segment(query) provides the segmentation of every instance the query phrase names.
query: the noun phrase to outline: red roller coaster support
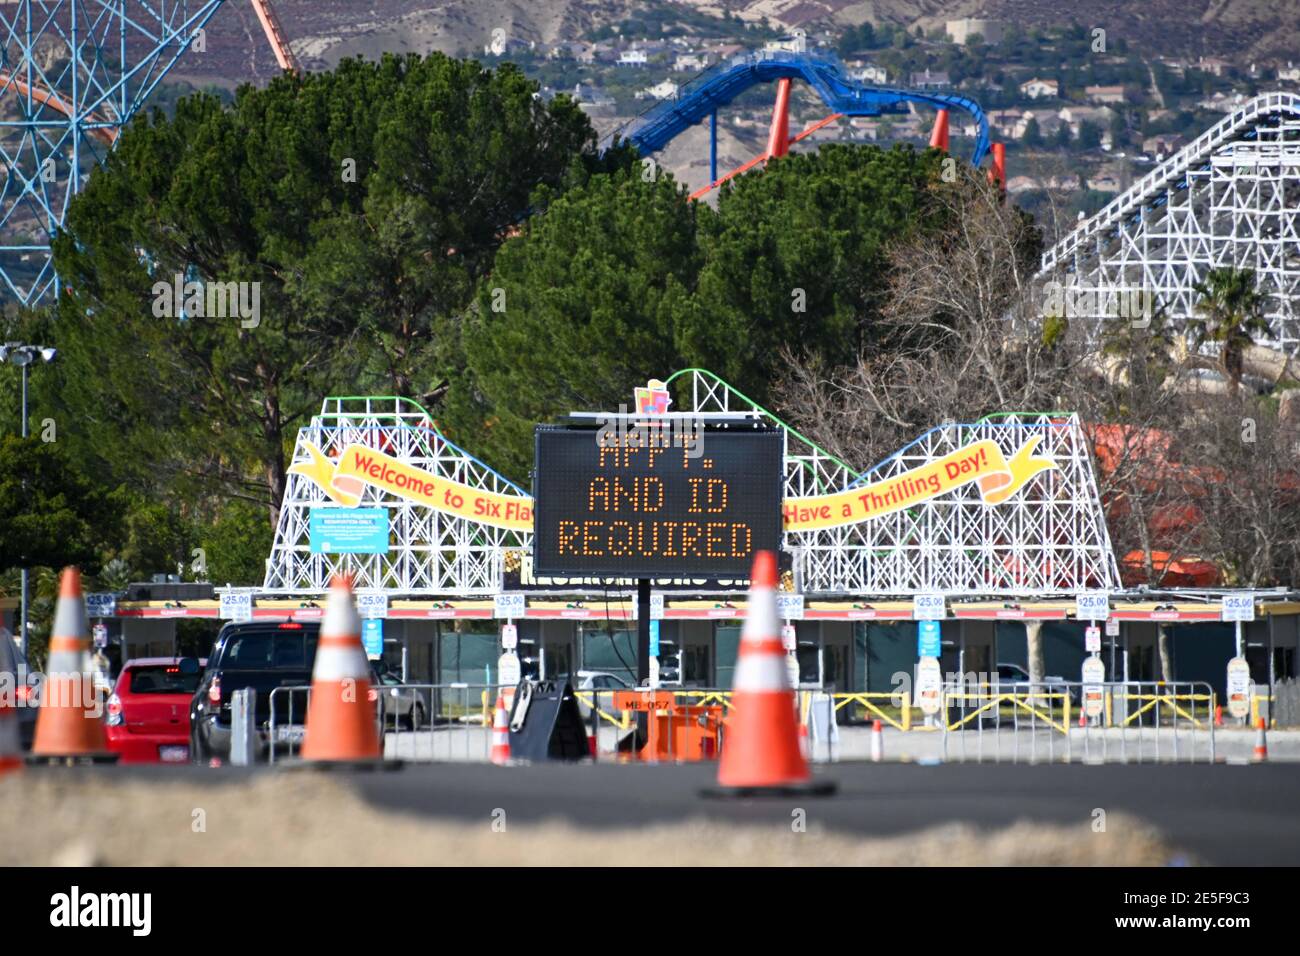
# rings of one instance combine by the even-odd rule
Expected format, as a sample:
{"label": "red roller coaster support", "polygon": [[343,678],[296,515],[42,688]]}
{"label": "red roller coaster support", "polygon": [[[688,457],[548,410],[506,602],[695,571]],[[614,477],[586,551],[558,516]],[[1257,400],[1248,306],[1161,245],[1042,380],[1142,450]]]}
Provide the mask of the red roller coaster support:
{"label": "red roller coaster support", "polygon": [[[696,201],[729,180],[751,169],[770,158],[770,154],[764,153],[754,158],[720,178],[705,185],[690,195],[689,200]],[[795,136],[788,139],[786,145],[786,149],[781,155],[788,154],[788,147],[799,142],[813,133],[842,118],[844,114],[840,113],[834,113],[810,125]]]}
{"label": "red roller coaster support", "polygon": [[767,158],[786,156],[788,152],[789,140],[788,125],[789,103],[791,87],[791,79],[783,78],[778,80],[776,97],[766,153]]}
{"label": "red roller coaster support", "polygon": [[296,73],[300,72],[300,65],[286,37],[275,12],[269,0],[251,0],[254,10],[271,45],[279,66],[283,71]]}
{"label": "red roller coaster support", "polygon": [[994,143],[991,148],[992,158],[992,164],[988,174],[990,183],[994,183],[1005,193],[1006,183],[1005,143]]}
{"label": "red roller coaster support", "polygon": [[941,109],[937,112],[930,140],[930,147],[939,149],[945,152],[949,151],[949,113],[947,109]]}
{"label": "red roller coaster support", "polygon": [[[26,95],[30,92],[33,101],[49,107],[69,117],[73,116],[73,110],[70,104],[55,92],[39,86],[30,87],[19,77],[6,70],[0,69],[0,86],[14,89],[19,95]],[[118,130],[112,127],[105,126],[89,129],[88,133],[107,145],[112,146],[117,138]],[[97,114],[91,113],[86,118],[94,122],[108,122],[105,118]]]}

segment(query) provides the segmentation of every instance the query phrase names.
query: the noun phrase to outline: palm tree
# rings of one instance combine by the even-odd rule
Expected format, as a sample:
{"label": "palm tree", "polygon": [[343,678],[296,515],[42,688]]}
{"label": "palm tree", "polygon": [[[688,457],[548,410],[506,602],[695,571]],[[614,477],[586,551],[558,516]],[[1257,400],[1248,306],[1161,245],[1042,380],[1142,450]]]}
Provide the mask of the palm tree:
{"label": "palm tree", "polygon": [[1196,307],[1197,316],[1189,325],[1195,335],[1195,346],[1199,348],[1208,342],[1219,345],[1219,362],[1234,395],[1240,387],[1243,371],[1243,357],[1245,349],[1254,342],[1256,336],[1270,333],[1270,328],[1263,316],[1264,297],[1257,289],[1252,270],[1222,267],[1211,270],[1193,287],[1200,297]]}

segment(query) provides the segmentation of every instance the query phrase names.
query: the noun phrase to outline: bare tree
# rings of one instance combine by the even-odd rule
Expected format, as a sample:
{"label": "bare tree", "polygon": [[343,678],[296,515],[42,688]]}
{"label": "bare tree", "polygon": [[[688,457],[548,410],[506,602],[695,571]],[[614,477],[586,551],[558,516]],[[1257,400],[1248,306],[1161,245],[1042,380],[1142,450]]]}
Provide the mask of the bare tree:
{"label": "bare tree", "polygon": [[[1194,359],[1160,315],[1109,323],[1101,330],[1044,313],[1042,292],[1034,286],[1038,241],[1031,221],[976,179],[935,189],[935,210],[942,227],[903,238],[889,252],[891,280],[882,308],[882,338],[844,368],[786,355],[786,375],[776,384],[777,401],[788,419],[810,438],[856,467],[869,468],[933,425],[949,421],[973,421],[993,412],[1069,410],[1080,413],[1091,441],[1111,537],[1129,583],[1160,587],[1183,582],[1170,575],[1176,561],[1200,558],[1215,562],[1231,580],[1254,584],[1295,581],[1298,567],[1295,523],[1300,520],[1294,432],[1257,398],[1207,394],[1196,386]],[[1256,421],[1257,437],[1253,443],[1241,439],[1246,420]]]}

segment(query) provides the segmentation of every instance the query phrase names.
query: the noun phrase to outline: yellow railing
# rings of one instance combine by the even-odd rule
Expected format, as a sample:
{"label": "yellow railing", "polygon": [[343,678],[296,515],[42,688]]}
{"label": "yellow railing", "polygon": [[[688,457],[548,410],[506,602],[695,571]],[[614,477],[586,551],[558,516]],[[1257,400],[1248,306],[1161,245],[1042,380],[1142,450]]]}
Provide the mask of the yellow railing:
{"label": "yellow railing", "polygon": [[[914,724],[910,698],[907,692],[838,692],[830,694],[836,712],[852,704],[858,704],[869,714],[896,729],[903,731],[926,729]],[[734,707],[731,690],[660,688],[672,693],[675,699],[691,705],[718,705],[728,712]],[[574,691],[576,697],[586,706],[594,708],[599,718],[620,729],[629,729],[631,725],[630,711],[607,711],[599,706],[599,695],[608,694],[612,699],[613,691],[594,692],[590,690]],[[806,721],[811,699],[811,691],[799,691],[801,718]],[[883,706],[894,704],[898,710],[896,715],[885,710]]]}
{"label": "yellow railing", "polygon": [[[989,712],[998,712],[1004,704],[1041,720],[1059,733],[1068,733],[1074,704],[1067,691],[1044,691],[1002,692],[976,689],[970,692],[944,692],[941,702],[941,712],[945,713],[950,703],[976,701],[980,706],[947,725],[947,730],[957,730]],[[1195,704],[1208,703],[1207,713],[1213,715],[1215,697],[1209,693],[1129,693],[1107,689],[1104,700],[1104,727],[1128,726],[1158,705],[1168,706],[1174,714],[1200,729],[1205,725],[1197,716]],[[870,717],[903,732],[936,729],[914,722],[910,698],[906,692],[830,692],[836,712],[856,704]],[[727,713],[734,707],[730,690],[662,688],[684,704],[722,706]],[[600,719],[622,730],[630,729],[632,711],[606,710],[599,706],[599,694],[613,695],[612,691],[599,692],[575,690],[575,696],[587,706],[593,708]],[[1121,700],[1141,703],[1140,707],[1127,714],[1117,725],[1114,715],[1115,704]],[[811,700],[811,691],[799,691],[800,718],[806,722]],[[1259,701],[1272,699],[1267,695],[1257,694],[1252,699],[1252,724],[1257,721]]]}
{"label": "yellow railing", "polygon": [[[1259,701],[1266,701],[1271,704],[1274,697],[1270,694],[1263,694],[1255,693],[1251,695],[1250,714],[1250,725],[1254,727],[1258,726],[1258,722],[1261,717],[1259,705]],[[1270,706],[1270,724],[1272,724],[1272,720],[1271,713],[1272,709]]]}
{"label": "yellow railing", "polygon": [[[836,712],[847,706],[854,703],[861,705],[867,712],[898,730],[905,731],[912,729],[910,700],[907,691],[896,695],[891,692],[851,692],[849,693],[834,693],[830,696],[835,701],[834,708]],[[898,715],[897,719],[884,710],[877,701],[894,703],[897,697]]]}
{"label": "yellow railing", "polygon": [[[949,702],[969,700],[984,702],[976,709],[947,725],[948,730],[955,730],[991,710],[996,714],[1003,703],[1008,703],[1043,721],[1061,734],[1069,734],[1071,702],[1068,692],[1001,692],[993,691],[953,692],[945,691],[941,698],[941,712],[946,712]],[[1058,723],[1054,718],[1052,701],[1061,701],[1062,718]]]}
{"label": "yellow railing", "polygon": [[[1185,708],[1180,706],[1179,702],[1188,703],[1207,702],[1207,714],[1213,714],[1214,698],[1212,694],[1173,694],[1115,693],[1115,698],[1130,701],[1147,701],[1141,707],[1129,714],[1119,726],[1127,726],[1143,714],[1160,704],[1164,704],[1172,708],[1175,714],[1189,721],[1199,729],[1204,725]],[[1108,705],[1107,724],[1111,725]]]}

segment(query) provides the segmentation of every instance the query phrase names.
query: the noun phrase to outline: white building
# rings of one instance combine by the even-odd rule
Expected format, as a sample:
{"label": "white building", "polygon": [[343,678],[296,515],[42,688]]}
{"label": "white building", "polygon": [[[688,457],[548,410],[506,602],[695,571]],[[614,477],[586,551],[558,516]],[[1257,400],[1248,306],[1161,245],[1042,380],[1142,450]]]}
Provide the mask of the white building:
{"label": "white building", "polygon": [[807,34],[803,29],[795,29],[788,35],[776,40],[767,41],[763,48],[763,52],[783,52],[806,53],[808,49]]}
{"label": "white building", "polygon": [[946,71],[931,71],[928,67],[922,72],[912,72],[909,85],[917,89],[945,89],[951,86],[949,75]]}
{"label": "white building", "polygon": [[1018,85],[1021,93],[1031,99],[1054,97],[1059,96],[1059,82],[1054,79],[1046,79],[1034,78]]}
{"label": "white building", "polygon": [[644,50],[636,49],[632,49],[620,52],[617,62],[619,66],[644,67],[648,65],[648,55]]}
{"label": "white building", "polygon": [[887,72],[882,66],[868,64],[850,72],[850,78],[861,82],[882,85],[887,84]]}
{"label": "white building", "polygon": [[945,22],[945,31],[948,37],[956,44],[964,45],[970,37],[977,34],[982,37],[985,43],[994,44],[1001,42],[1005,35],[1005,24],[1000,21],[972,18],[964,18]]}
{"label": "white building", "polygon": [[1121,104],[1125,102],[1125,91],[1123,85],[1092,85],[1085,87],[1084,92],[1086,98],[1090,101],[1096,103]]}
{"label": "white building", "polygon": [[635,95],[637,99],[649,98],[659,100],[673,99],[678,95],[679,85],[668,79],[660,83],[637,92]]}
{"label": "white building", "polygon": [[1102,130],[1107,130],[1115,114],[1110,108],[1103,106],[1096,107],[1071,105],[1061,109],[1057,114],[1062,121],[1070,126],[1072,133],[1077,136],[1080,124],[1087,121]]}

